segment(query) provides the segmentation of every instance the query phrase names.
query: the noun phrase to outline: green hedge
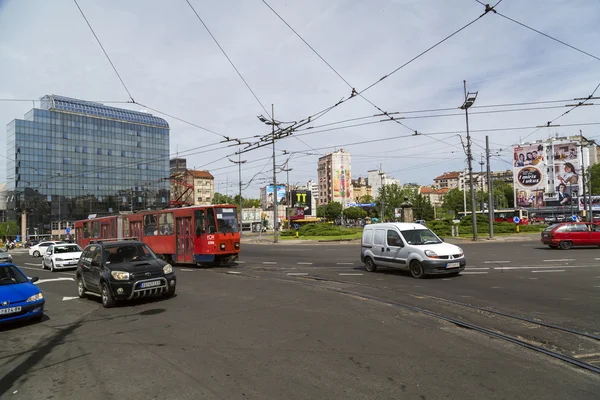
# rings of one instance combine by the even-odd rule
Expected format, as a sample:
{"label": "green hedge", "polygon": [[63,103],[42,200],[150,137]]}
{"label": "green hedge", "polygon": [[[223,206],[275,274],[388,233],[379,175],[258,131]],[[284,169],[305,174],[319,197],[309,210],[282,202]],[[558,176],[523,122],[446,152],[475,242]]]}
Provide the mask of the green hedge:
{"label": "green hedge", "polygon": [[[362,232],[362,227],[354,228],[350,228],[324,223],[319,223],[317,224],[309,224],[300,226],[299,231],[299,236],[345,236],[352,235],[358,232]],[[284,231],[280,234],[283,236],[295,236],[295,230],[291,229],[291,230]]]}
{"label": "green hedge", "polygon": [[[437,234],[441,236],[451,236],[453,222],[450,220],[443,220],[441,221],[432,221],[426,224],[428,227]],[[515,223],[504,222],[500,223],[494,222],[494,233],[515,233]],[[477,215],[477,229],[478,233],[489,233],[489,223],[486,216]],[[462,219],[458,226],[459,234],[472,234],[472,222],[470,218]],[[520,225],[519,230],[522,232],[539,232],[548,225],[538,225]]]}

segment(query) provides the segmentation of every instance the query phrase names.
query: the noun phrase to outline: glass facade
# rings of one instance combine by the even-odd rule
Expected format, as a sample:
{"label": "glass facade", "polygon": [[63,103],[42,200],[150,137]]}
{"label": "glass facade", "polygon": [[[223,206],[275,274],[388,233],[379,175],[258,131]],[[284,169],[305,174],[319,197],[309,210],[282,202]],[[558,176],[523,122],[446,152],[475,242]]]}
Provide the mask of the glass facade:
{"label": "glass facade", "polygon": [[169,127],[166,121],[150,114],[111,107],[100,104],[53,95],[42,97],[41,108],[30,110],[23,119],[16,119],[7,125],[7,207],[13,219],[21,222],[20,213],[26,213],[27,235],[51,233],[51,228],[60,221],[63,228],[69,222],[87,217],[90,213],[100,215],[129,210],[167,207],[169,203]]}

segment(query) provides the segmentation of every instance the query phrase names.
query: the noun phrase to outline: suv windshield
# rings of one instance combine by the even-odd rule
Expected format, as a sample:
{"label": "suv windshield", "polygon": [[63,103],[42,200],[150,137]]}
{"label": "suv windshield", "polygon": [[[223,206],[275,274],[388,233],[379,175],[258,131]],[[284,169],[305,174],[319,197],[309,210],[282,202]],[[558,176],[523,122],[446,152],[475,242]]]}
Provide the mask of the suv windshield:
{"label": "suv windshield", "polygon": [[121,246],[104,247],[104,261],[111,264],[126,263],[132,262],[153,260],[157,258],[151,249],[146,244],[133,244],[129,245],[119,245]]}
{"label": "suv windshield", "polygon": [[29,281],[26,276],[21,273],[17,268],[11,265],[0,266],[0,285],[7,285],[25,283]]}
{"label": "suv windshield", "polygon": [[65,245],[67,246],[59,245],[54,245],[53,247],[55,255],[56,254],[65,253],[80,252],[83,250],[77,245]]}
{"label": "suv windshield", "polygon": [[231,233],[238,232],[239,230],[236,212],[236,208],[216,208],[216,216],[218,228],[218,233]]}
{"label": "suv windshield", "polygon": [[407,230],[400,231],[408,244],[415,245],[420,245],[435,244],[442,243],[438,237],[434,233],[428,229],[413,229]]}

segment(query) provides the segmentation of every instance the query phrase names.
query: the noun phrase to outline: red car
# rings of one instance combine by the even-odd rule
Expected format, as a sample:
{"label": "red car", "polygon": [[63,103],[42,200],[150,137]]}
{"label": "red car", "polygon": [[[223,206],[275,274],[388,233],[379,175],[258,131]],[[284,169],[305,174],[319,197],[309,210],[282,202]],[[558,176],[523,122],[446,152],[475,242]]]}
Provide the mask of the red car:
{"label": "red car", "polygon": [[569,249],[575,246],[600,246],[600,225],[583,222],[564,222],[551,225],[544,230],[541,235],[541,239],[542,243],[553,248]]}

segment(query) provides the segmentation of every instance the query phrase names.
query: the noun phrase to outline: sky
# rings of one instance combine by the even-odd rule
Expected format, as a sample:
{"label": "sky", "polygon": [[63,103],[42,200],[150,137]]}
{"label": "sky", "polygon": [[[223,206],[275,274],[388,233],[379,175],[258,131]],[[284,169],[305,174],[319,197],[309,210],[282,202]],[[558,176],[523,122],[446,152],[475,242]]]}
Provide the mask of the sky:
{"label": "sky", "polygon": [[[474,0],[307,0],[303,1],[267,0],[268,4],[345,79],[339,77],[260,0],[189,1],[259,100],[255,98],[185,0],[77,0],[125,84],[125,90],[73,0],[0,0],[0,99],[21,99],[37,101],[0,101],[0,124],[5,125],[29,111],[44,94],[57,94],[147,112],[166,118],[170,125],[170,155],[188,158],[188,168],[207,169],[215,176],[215,190],[232,195],[238,192],[238,167],[228,159],[238,160],[234,143],[220,143],[225,135],[255,142],[254,136],[270,134],[270,127],[258,121],[257,115],[269,116],[273,104],[276,121],[300,121],[344,99],[348,100],[276,144],[276,171],[286,166],[291,171],[277,173],[278,182],[297,184],[317,179],[317,159],[324,154],[342,148],[352,155],[352,178],[365,177],[368,170],[380,168],[403,183],[432,184],[433,178],[445,172],[465,169],[467,160],[461,143],[466,143],[463,83],[466,79],[468,91],[478,93],[475,105],[468,111],[475,170],[479,170],[487,134],[490,142],[493,170],[511,169],[512,144],[583,133],[588,138],[600,138],[600,119],[595,105],[579,107],[559,118],[556,127],[535,128],[562,115],[576,99],[588,97],[600,82],[600,61],[490,12],[446,41],[384,79],[379,80],[485,12],[483,6]],[[600,2],[593,0],[502,0],[496,11],[600,58]],[[272,182],[272,146],[241,154],[244,197],[258,197],[260,187]],[[6,145],[0,159],[0,182],[6,181]],[[501,107],[486,106],[567,99],[563,102]],[[380,110],[405,117],[397,122],[386,120]],[[377,83],[361,95],[350,98],[352,87],[359,91]],[[6,128],[0,129],[0,143],[6,143]],[[127,90],[138,104],[118,104],[131,100]],[[361,117],[370,117],[338,124],[333,123]]]}

